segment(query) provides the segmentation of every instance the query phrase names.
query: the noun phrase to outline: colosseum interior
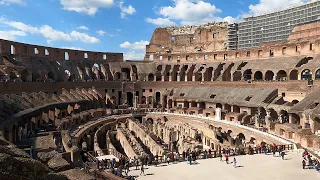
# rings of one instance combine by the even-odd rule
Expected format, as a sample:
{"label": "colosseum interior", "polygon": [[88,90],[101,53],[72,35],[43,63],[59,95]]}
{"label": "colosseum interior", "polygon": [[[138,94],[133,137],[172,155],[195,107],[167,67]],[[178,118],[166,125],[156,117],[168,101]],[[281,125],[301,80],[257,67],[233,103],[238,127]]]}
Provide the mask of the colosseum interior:
{"label": "colosseum interior", "polygon": [[[158,28],[153,33],[143,61],[123,61],[123,53],[112,53],[92,52],[46,47],[4,40],[0,40],[0,79],[2,83],[0,87],[0,120],[1,148],[4,152],[1,156],[1,165],[10,175],[5,178],[9,180],[42,178],[47,179],[64,179],[63,173],[70,171],[76,176],[90,178],[89,174],[81,172],[76,168],[84,165],[83,154],[87,151],[87,160],[94,160],[95,156],[112,155],[118,158],[129,158],[145,156],[162,156],[172,151],[179,152],[198,149],[205,150],[212,150],[216,156],[225,148],[239,148],[244,149],[261,143],[285,145],[294,149],[303,148],[318,156],[320,147],[320,89],[320,21],[295,27],[287,40],[278,42],[266,43],[257,48],[237,50],[228,50],[226,46],[228,26],[224,23],[212,23],[200,26],[193,26]],[[123,179],[108,172],[95,171],[101,179]],[[23,170],[18,173],[11,173],[14,168]],[[13,165],[19,162],[19,167]]]}

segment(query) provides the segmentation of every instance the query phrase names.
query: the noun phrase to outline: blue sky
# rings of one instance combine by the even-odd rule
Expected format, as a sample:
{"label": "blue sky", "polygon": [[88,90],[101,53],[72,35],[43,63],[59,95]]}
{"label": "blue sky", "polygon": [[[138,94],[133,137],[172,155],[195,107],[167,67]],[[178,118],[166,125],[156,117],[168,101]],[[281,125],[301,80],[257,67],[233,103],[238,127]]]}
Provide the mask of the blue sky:
{"label": "blue sky", "polygon": [[138,60],[143,58],[145,51],[145,45],[149,43],[150,39],[155,28],[159,26],[201,24],[213,21],[234,21],[240,19],[245,14],[260,14],[274,9],[286,7],[293,4],[299,4],[304,3],[308,0],[122,0],[118,1],[114,0],[0,0],[0,38],[32,44],[62,48],[79,49],[107,52],[123,52],[126,59]]}

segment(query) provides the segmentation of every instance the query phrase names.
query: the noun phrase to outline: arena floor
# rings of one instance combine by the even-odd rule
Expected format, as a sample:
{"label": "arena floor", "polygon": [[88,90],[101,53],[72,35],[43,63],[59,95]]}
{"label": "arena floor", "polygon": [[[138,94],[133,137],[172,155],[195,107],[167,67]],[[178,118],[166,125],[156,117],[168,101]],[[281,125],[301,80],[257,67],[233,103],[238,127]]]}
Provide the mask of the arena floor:
{"label": "arena floor", "polygon": [[[313,169],[303,170],[301,164],[302,159],[300,153],[292,152],[285,156],[285,160],[283,160],[279,157],[274,157],[271,155],[263,155],[265,154],[249,156],[249,155],[236,157],[237,159],[237,166],[241,167],[234,168],[232,164],[227,164],[224,162],[220,162],[218,158],[203,160],[199,160],[198,164],[190,165],[185,162],[175,164],[171,164],[167,166],[153,167],[155,166],[148,166],[145,170],[146,176],[139,176],[141,170],[136,170],[132,169],[129,174],[135,176],[140,180],[203,180],[207,179],[234,180],[302,180],[315,180],[320,179],[320,174]],[[233,159],[231,156],[231,163]]]}

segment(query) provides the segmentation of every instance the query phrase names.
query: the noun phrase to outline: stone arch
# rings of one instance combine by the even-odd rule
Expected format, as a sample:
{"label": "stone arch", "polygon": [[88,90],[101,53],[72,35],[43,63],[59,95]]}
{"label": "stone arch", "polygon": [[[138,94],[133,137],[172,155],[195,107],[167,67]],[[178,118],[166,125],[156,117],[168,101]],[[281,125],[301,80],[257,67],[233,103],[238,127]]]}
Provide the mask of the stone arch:
{"label": "stone arch", "polygon": [[222,110],[222,104],[220,103],[216,103],[216,108],[221,108]]}
{"label": "stone arch", "polygon": [[141,99],[141,104],[146,104],[146,102],[147,100],[145,96],[142,96]]}
{"label": "stone arch", "polygon": [[116,72],[115,74],[114,72],[114,80],[117,81],[121,81],[121,73],[120,72]]}
{"label": "stone arch", "polygon": [[240,140],[245,140],[246,138],[244,134],[242,133],[240,133],[237,135]]}
{"label": "stone arch", "polygon": [[279,117],[277,112],[272,108],[269,109],[270,115],[270,116],[272,119],[273,120],[277,120],[278,118]]}
{"label": "stone arch", "polygon": [[245,70],[243,74],[244,80],[251,80],[252,78],[252,70],[250,69],[246,69],[248,70]]}
{"label": "stone arch", "polygon": [[265,74],[265,80],[268,81],[272,81],[274,78],[274,73],[272,71],[268,70]]}
{"label": "stone arch", "polygon": [[304,69],[301,73],[301,80],[312,80],[312,71],[309,69]]}
{"label": "stone arch", "polygon": [[65,52],[65,56],[64,54],[65,60],[69,60],[69,53],[67,52]]}
{"label": "stone arch", "polygon": [[131,72],[129,68],[122,68],[122,73],[126,74],[123,76],[127,79],[125,80],[131,81]]}
{"label": "stone arch", "polygon": [[259,81],[263,80],[263,75],[261,71],[256,71],[254,75],[254,80]]}
{"label": "stone arch", "polygon": [[242,75],[241,71],[235,71],[233,74],[233,81],[240,81],[242,76]]}
{"label": "stone arch", "polygon": [[21,73],[21,80],[24,82],[28,81],[28,79],[29,73],[27,69],[24,69]]}
{"label": "stone arch", "polygon": [[298,71],[294,69],[294,70],[291,71],[289,75],[289,79],[292,80],[298,80]]}
{"label": "stone arch", "polygon": [[299,101],[295,99],[293,101],[292,99],[292,103],[291,101],[292,105],[297,105],[295,104],[299,103]]}
{"label": "stone arch", "polygon": [[240,107],[236,105],[233,105],[233,112],[240,113]]}
{"label": "stone arch", "polygon": [[42,80],[41,76],[39,72],[33,72],[32,75],[32,80],[33,82],[37,82]]}
{"label": "stone arch", "polygon": [[161,72],[157,71],[156,74],[156,81],[162,81],[162,77]]}
{"label": "stone arch", "polygon": [[224,104],[224,110],[227,110],[225,111],[231,112],[231,105],[228,104]]}
{"label": "stone arch", "polygon": [[49,71],[47,75],[48,79],[55,80],[56,80],[55,75],[52,71]]}
{"label": "stone arch", "polygon": [[277,74],[277,80],[282,81],[286,81],[287,79],[287,75],[286,71],[283,70],[279,70]]}
{"label": "stone arch", "polygon": [[148,81],[154,81],[154,76],[151,72],[148,76]]}
{"label": "stone arch", "polygon": [[318,69],[315,74],[315,80],[319,80],[320,78],[320,69]]}
{"label": "stone arch", "polygon": [[300,125],[300,116],[299,115],[295,113],[291,113],[291,119],[293,124],[295,124]]}

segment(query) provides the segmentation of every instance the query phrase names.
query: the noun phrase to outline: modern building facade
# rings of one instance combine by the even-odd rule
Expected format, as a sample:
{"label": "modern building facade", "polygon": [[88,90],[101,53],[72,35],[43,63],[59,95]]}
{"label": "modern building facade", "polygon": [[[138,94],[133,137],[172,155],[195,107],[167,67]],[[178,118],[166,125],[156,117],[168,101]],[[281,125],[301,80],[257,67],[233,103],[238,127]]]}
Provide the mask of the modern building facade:
{"label": "modern building facade", "polygon": [[280,11],[275,12],[261,15],[244,18],[242,22],[238,23],[238,44],[237,48],[240,49],[250,48],[257,47],[263,42],[268,42],[286,40],[291,32],[293,28],[299,25],[316,21],[320,18],[320,1],[315,1],[299,6],[294,7]]}

